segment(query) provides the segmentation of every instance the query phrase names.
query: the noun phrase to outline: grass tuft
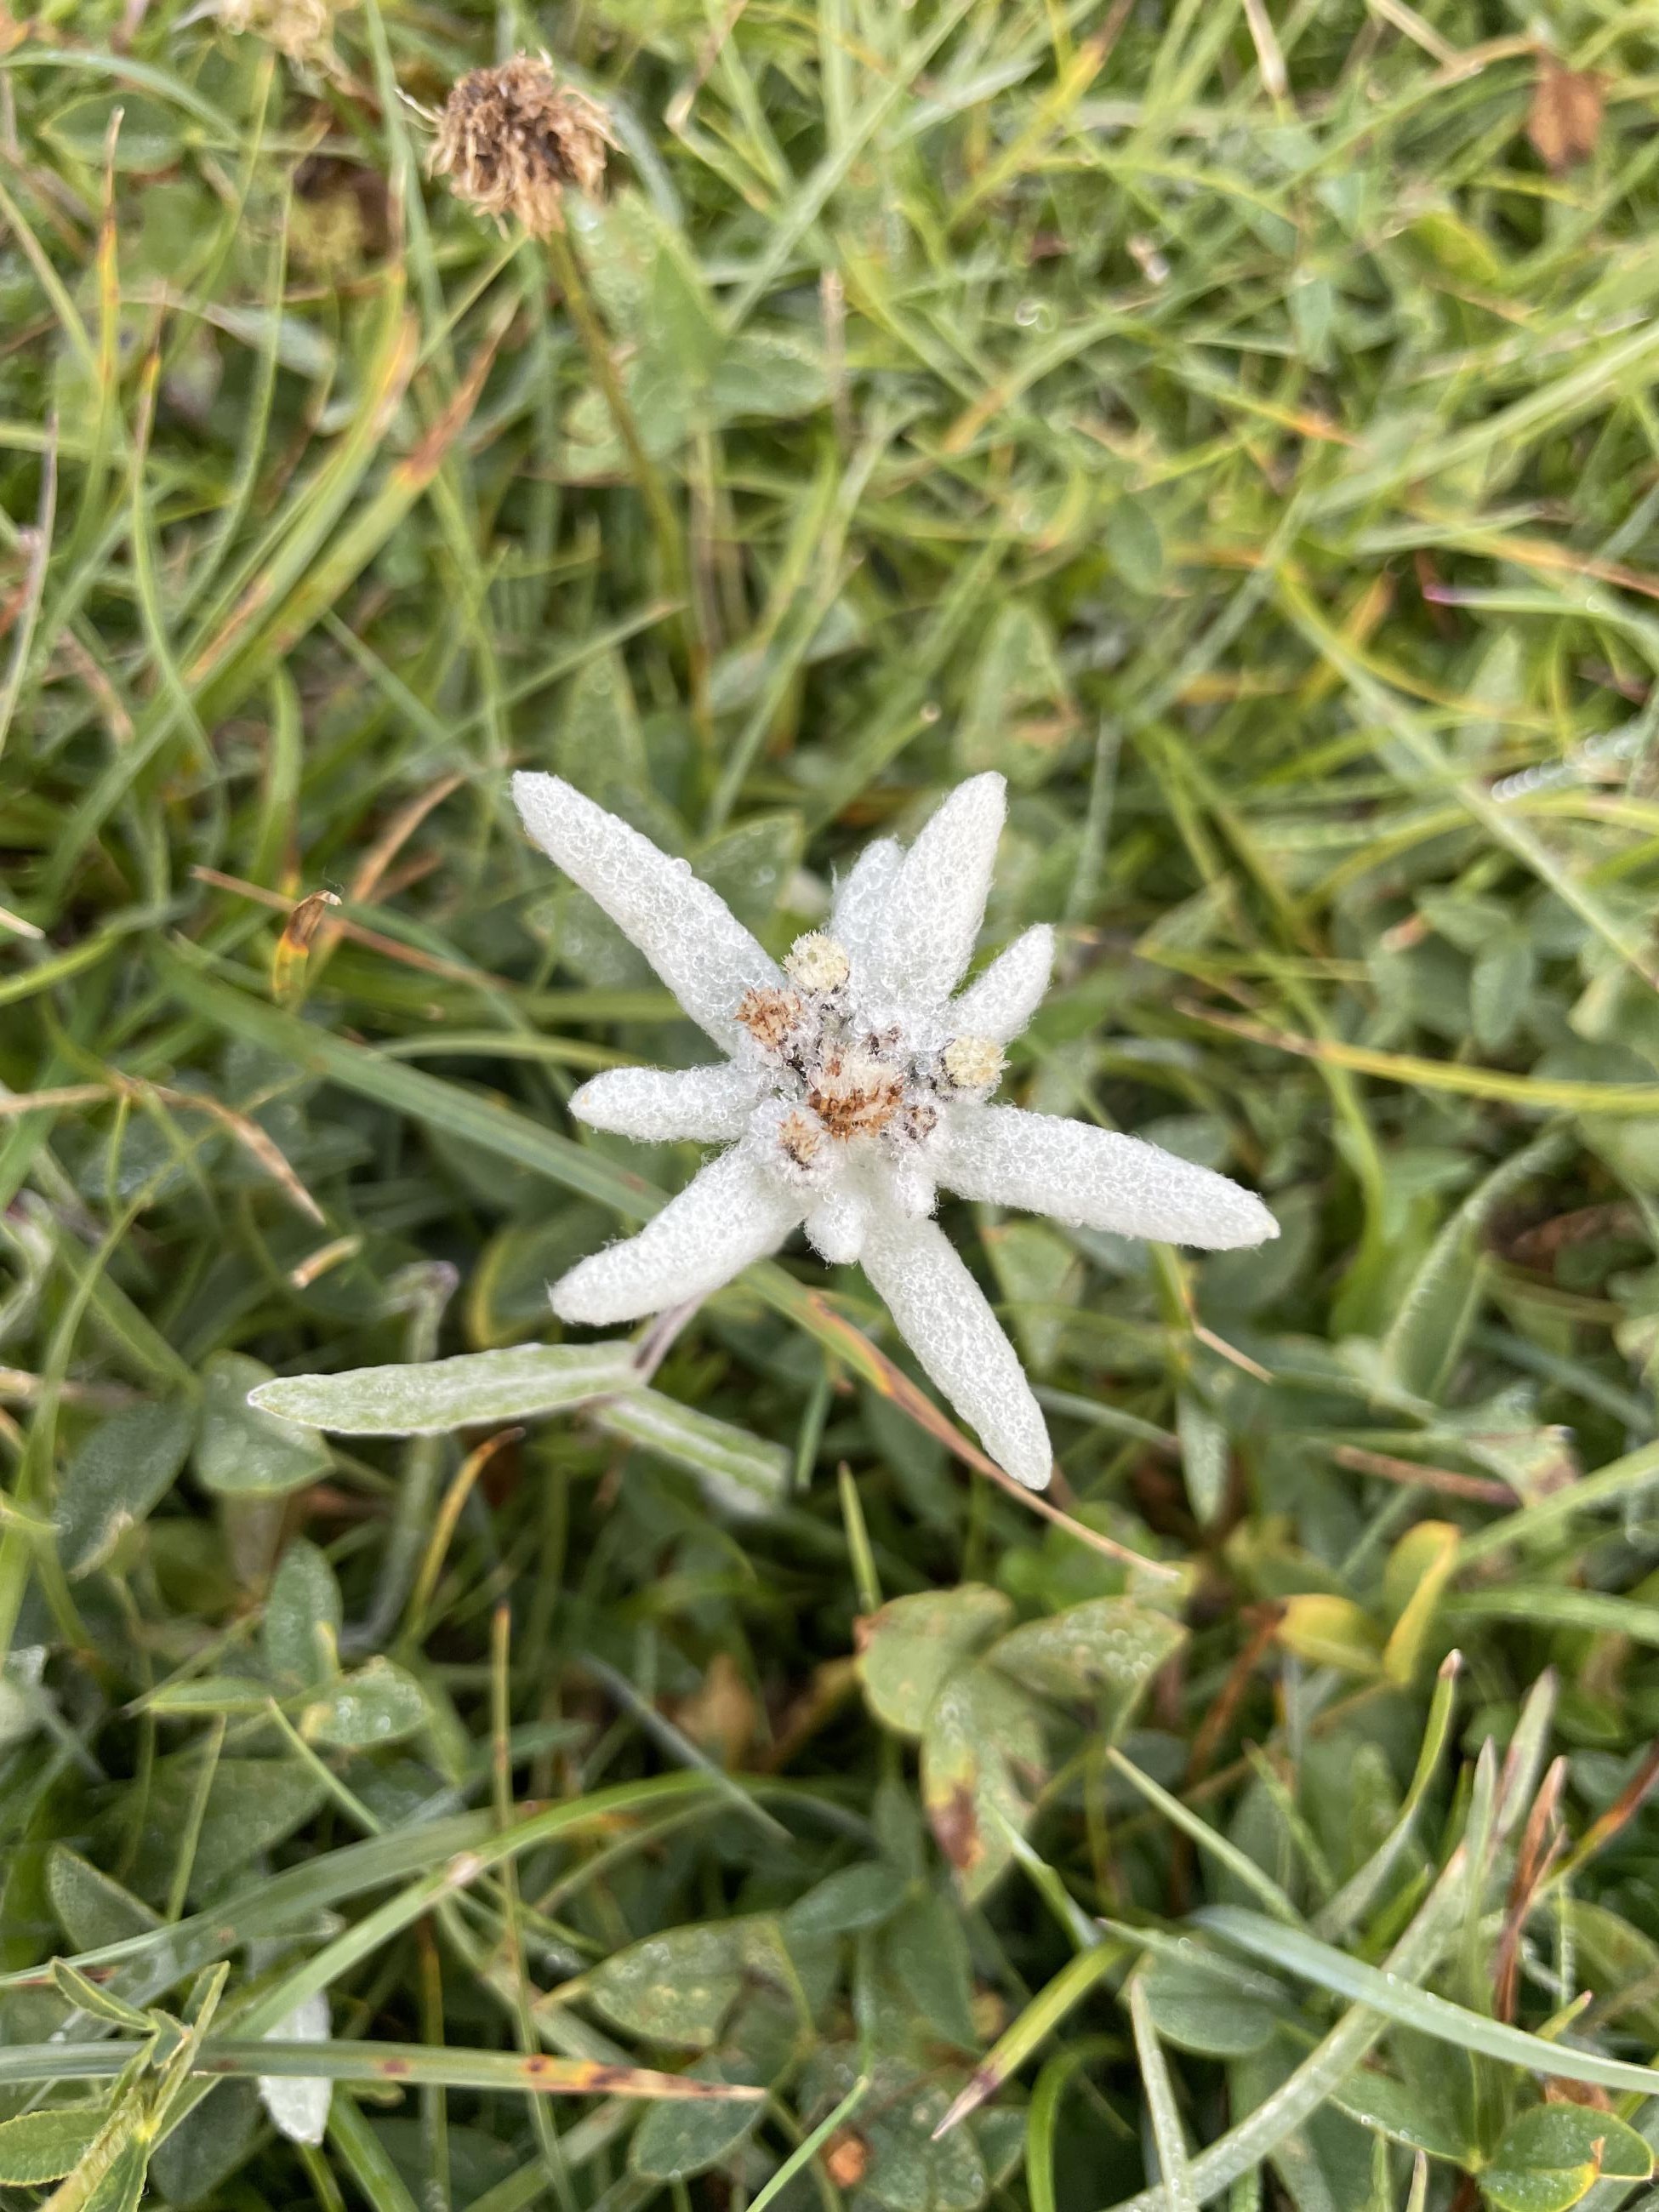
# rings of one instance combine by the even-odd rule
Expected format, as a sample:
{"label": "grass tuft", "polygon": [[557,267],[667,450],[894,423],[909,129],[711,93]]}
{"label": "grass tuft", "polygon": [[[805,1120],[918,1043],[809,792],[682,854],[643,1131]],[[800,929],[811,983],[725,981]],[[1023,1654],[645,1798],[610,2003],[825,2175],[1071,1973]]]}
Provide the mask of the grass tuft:
{"label": "grass tuft", "polygon": [[[1651,20],[1571,0],[1537,21],[1466,0],[933,0],[486,8],[453,0],[50,0],[0,22],[0,2204],[435,2212],[1105,2212],[1220,2203],[1308,2212],[1523,2212],[1638,2203],[1659,2139],[1659,442]],[[1013,791],[985,950],[1054,923],[1058,984],[1004,1079],[1010,1097],[1150,1137],[1262,1190],[1282,1229],[1271,1248],[1200,1260],[983,1210],[951,1219],[1040,1385],[1064,1478],[1042,1502],[1006,1485],[917,1378],[861,1275],[770,1261],[630,1357],[561,1346],[544,1285],[684,1182],[696,1157],[581,1132],[563,1109],[592,1069],[700,1054],[633,949],[522,842],[506,795],[514,766],[555,770],[691,862],[775,951],[817,924],[848,855],[986,769]],[[489,113],[434,137],[454,87],[529,83],[532,108]]]}

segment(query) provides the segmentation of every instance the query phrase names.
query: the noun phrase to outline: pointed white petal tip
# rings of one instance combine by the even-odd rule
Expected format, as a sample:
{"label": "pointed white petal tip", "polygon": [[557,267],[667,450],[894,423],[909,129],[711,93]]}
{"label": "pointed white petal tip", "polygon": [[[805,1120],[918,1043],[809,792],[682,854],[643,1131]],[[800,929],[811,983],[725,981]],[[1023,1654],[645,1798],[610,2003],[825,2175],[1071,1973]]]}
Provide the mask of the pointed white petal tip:
{"label": "pointed white petal tip", "polygon": [[826,1264],[833,1266],[851,1265],[860,1258],[870,1218],[870,1206],[864,1194],[842,1182],[828,1192],[808,1217],[805,1224],[806,1237]]}
{"label": "pointed white petal tip", "polygon": [[903,860],[893,883],[885,933],[876,955],[874,983],[913,1009],[939,1008],[968,968],[982,920],[1006,812],[1006,779],[994,771],[970,778],[947,794],[921,830]]}
{"label": "pointed white petal tip", "polygon": [[1237,1249],[1261,1244],[1279,1233],[1273,1216],[1258,1196],[1218,1172],[1192,1164],[1146,1141],[1072,1121],[1019,1109],[985,1105],[963,1108],[954,1117],[939,1176],[943,1185],[963,1197],[1045,1214],[1074,1224],[1203,1249]]}
{"label": "pointed white petal tip", "polygon": [[[332,2081],[329,2078],[283,2076],[259,2076],[258,2092],[275,2126],[289,2140],[314,2147],[321,2144],[325,2137],[331,2104]],[[331,2009],[327,1991],[313,1993],[267,2033],[265,2040],[327,2043],[331,2039]]]}
{"label": "pointed white petal tip", "polygon": [[1025,1455],[1011,1455],[1015,1463],[1000,1461],[1005,1470],[1024,1487],[1034,1492],[1042,1492],[1048,1487],[1052,1478],[1053,1464],[1051,1455],[1032,1453]]}
{"label": "pointed white petal tip", "polygon": [[527,771],[514,775],[512,791],[529,836],[600,908],[646,957],[690,1017],[729,1051],[742,1043],[744,1033],[733,1011],[747,990],[779,985],[782,973],[710,885],[697,878],[686,860],[672,856],[558,776]]}
{"label": "pointed white petal tip", "polygon": [[1027,1028],[1048,988],[1056,949],[1055,932],[1050,925],[1038,923],[1018,936],[961,995],[951,1007],[950,1020],[959,1031],[986,1035],[1006,1045]]}
{"label": "pointed white petal tip", "polygon": [[1048,1486],[1054,1459],[1044,1419],[1016,1352],[977,1283],[943,1232],[932,1221],[890,1218],[872,1222],[862,1256],[865,1271],[926,1373],[963,1418],[973,1425],[988,1455],[1023,1486],[1034,1490]]}
{"label": "pointed white petal tip", "polygon": [[1238,1231],[1233,1249],[1259,1246],[1277,1238],[1280,1234],[1280,1225],[1265,1202],[1256,1194],[1236,1185],[1238,1194]]}

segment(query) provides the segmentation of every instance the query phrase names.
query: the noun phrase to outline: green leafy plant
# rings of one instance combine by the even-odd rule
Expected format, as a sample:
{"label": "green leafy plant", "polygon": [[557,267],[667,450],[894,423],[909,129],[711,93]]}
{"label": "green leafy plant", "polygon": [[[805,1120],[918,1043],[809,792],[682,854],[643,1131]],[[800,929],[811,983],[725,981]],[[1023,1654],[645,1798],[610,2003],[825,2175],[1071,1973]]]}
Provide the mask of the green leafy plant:
{"label": "green leafy plant", "polygon": [[[1659,2132],[1656,1766],[1659,1331],[1652,92],[1659,57],[1643,9],[943,0],[530,9],[457,0],[41,0],[0,21],[0,2206],[270,2212],[1121,2212],[1645,2211]],[[917,1365],[866,1277],[787,1243],[662,1326],[567,1327],[547,1292],[663,1212],[706,1164],[697,1143],[595,1129],[570,1104],[709,1057],[632,942],[523,838],[507,796],[514,772],[555,777],[705,884],[769,963],[824,932],[861,851],[910,848],[957,786],[1004,776],[1008,805],[964,987],[1053,934],[1052,984],[1000,1076],[1004,1103],[1261,1193],[1280,1233],[1257,1250],[1196,1253],[947,1194],[934,1217],[1030,1380],[1047,1490],[1021,1492]],[[434,171],[435,122],[459,82],[521,52],[569,137],[476,139]]]}

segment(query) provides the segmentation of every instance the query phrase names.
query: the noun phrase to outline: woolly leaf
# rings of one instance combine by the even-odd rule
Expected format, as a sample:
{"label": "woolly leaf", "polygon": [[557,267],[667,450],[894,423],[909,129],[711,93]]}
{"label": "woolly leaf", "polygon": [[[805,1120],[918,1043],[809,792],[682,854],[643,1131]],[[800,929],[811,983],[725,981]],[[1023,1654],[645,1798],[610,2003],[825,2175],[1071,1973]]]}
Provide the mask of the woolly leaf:
{"label": "woolly leaf", "polygon": [[531,1418],[568,1408],[636,1387],[632,1347],[621,1340],[577,1346],[530,1345],[412,1364],[369,1368],[332,1376],[300,1376],[268,1382],[255,1393],[256,1407],[286,1421],[346,1435],[434,1434]]}

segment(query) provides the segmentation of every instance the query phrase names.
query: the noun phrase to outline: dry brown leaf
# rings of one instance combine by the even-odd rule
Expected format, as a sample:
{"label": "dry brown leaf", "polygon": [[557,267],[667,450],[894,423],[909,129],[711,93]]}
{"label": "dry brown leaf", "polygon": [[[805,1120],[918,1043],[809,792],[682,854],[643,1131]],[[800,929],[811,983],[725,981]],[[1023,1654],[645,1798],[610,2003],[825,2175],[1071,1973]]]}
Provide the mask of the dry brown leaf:
{"label": "dry brown leaf", "polygon": [[700,1689],[678,1705],[672,1715],[679,1729],[727,1769],[738,1767],[753,1740],[759,1717],[758,1704],[746,1680],[728,1654],[720,1651],[712,1658]]}
{"label": "dry brown leaf", "polygon": [[1528,139],[1541,159],[1553,172],[1559,173],[1595,154],[1604,111],[1601,80],[1594,72],[1569,70],[1552,55],[1542,55],[1527,125]]}
{"label": "dry brown leaf", "polygon": [[325,889],[308,894],[293,907],[274,953],[271,971],[272,998],[282,1006],[293,1006],[302,994],[312,945],[327,910],[342,903],[337,895]]}
{"label": "dry brown leaf", "polygon": [[832,2136],[824,2152],[824,2166],[830,2179],[840,2189],[855,2188],[863,2179],[870,2162],[868,2144],[865,2138],[851,2127],[843,2127]]}

